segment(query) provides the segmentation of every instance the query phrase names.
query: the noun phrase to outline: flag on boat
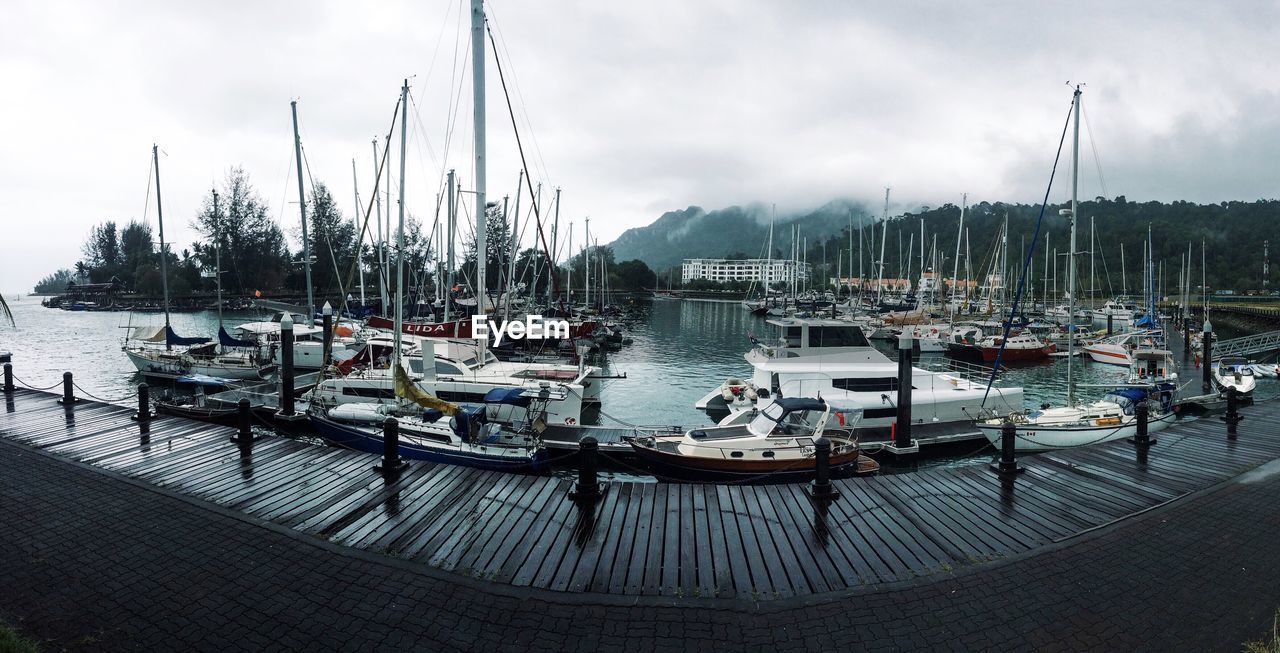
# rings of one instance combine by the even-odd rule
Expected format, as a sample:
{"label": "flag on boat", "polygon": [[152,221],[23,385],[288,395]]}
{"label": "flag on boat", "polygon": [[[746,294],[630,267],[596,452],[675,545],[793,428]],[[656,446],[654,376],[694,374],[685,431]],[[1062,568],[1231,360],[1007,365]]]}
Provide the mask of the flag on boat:
{"label": "flag on boat", "polygon": [[395,367],[395,395],[408,400],[424,408],[435,409],[451,416],[457,414],[458,406],[435,397],[426,392],[413,383],[402,365],[398,364]]}

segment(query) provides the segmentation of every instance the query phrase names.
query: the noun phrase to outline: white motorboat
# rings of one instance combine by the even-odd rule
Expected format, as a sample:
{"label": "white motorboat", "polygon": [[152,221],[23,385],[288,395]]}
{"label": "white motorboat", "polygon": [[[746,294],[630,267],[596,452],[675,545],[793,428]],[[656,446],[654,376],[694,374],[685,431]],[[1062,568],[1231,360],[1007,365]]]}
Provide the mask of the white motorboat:
{"label": "white motorboat", "polygon": [[1084,352],[1094,361],[1102,363],[1129,366],[1132,362],[1131,353],[1137,348],[1143,346],[1149,347],[1155,345],[1152,333],[1144,331],[1135,331],[1111,336],[1095,343],[1089,344],[1083,347]]}
{"label": "white motorboat", "polygon": [[[864,407],[859,429],[864,433],[878,437],[887,435],[897,417],[898,363],[872,347],[858,326],[841,320],[792,318],[766,321],[779,329],[780,337],[758,342],[744,357],[753,369],[751,380],[759,397],[753,406],[729,405],[723,399],[720,386],[695,402],[696,408],[713,412],[727,412],[721,423],[739,423],[749,417],[751,410],[762,410],[779,397],[821,397]],[[985,379],[980,382],[967,379],[958,372],[938,372],[912,367],[912,422],[933,424],[946,428],[956,428],[971,423],[980,413],[987,390]],[[989,401],[1005,410],[1020,410],[1024,400],[1022,387],[991,387]]]}
{"label": "white motorboat", "polygon": [[1234,388],[1242,398],[1252,398],[1252,394],[1256,386],[1256,377],[1253,369],[1245,357],[1237,356],[1227,356],[1218,360],[1213,366],[1211,373],[1211,377],[1215,386],[1222,392],[1226,392],[1228,388]]}

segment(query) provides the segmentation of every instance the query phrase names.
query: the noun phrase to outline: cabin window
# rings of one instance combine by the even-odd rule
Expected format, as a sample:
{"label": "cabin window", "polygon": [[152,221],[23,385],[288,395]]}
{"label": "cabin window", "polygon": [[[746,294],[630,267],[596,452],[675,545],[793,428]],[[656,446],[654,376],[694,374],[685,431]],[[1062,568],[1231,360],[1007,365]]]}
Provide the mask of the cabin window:
{"label": "cabin window", "polygon": [[775,452],[771,451],[765,451],[763,452],[762,453],[762,457],[767,458],[774,458]]}
{"label": "cabin window", "polygon": [[788,348],[798,348],[803,345],[802,336],[802,327],[796,326],[783,327],[782,336]]}
{"label": "cabin window", "polygon": [[730,455],[734,458],[739,458],[743,457],[743,452],[739,451],[733,451]]}
{"label": "cabin window", "polygon": [[833,379],[832,383],[835,388],[855,392],[882,392],[897,391],[899,386],[897,377],[879,377],[877,378],[841,378]]}
{"label": "cabin window", "polygon": [[859,328],[855,326],[825,326],[819,327],[815,326],[809,328],[809,347],[866,347],[870,345]]}
{"label": "cabin window", "polygon": [[394,399],[394,389],[367,388],[357,387],[344,387],[341,392],[345,396],[353,396],[370,398],[389,399]]}
{"label": "cabin window", "polygon": [[435,362],[436,374],[439,375],[453,375],[462,374],[462,370],[454,364],[446,361],[437,359]]}

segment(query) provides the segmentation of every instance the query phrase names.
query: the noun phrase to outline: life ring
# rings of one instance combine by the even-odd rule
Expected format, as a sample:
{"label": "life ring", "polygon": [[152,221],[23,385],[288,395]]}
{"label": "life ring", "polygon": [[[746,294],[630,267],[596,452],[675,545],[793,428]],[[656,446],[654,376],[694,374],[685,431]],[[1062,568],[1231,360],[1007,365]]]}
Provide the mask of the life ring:
{"label": "life ring", "polygon": [[572,417],[567,417],[569,418],[566,418],[564,423],[567,425],[572,425],[576,424],[576,419]]}

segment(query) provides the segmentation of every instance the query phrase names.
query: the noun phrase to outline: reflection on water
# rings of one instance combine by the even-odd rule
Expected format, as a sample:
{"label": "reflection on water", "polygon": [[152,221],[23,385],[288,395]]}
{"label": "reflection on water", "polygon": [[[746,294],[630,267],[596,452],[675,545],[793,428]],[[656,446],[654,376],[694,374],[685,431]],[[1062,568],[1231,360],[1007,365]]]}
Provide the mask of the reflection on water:
{"label": "reflection on water", "polygon": [[[633,343],[597,357],[609,373],[628,377],[603,381],[601,423],[694,426],[708,423],[707,417],[692,404],[730,376],[749,377],[751,369],[742,356],[750,349],[749,334],[765,335],[772,331],[762,318],[752,316],[735,302],[654,301],[637,300],[624,322],[624,333]],[[13,352],[15,376],[32,386],[45,387],[60,384],[62,371],[73,371],[78,385],[90,394],[108,399],[125,398],[140,379],[121,350],[126,326],[162,325],[163,315],[104,312],[74,312],[44,309],[34,297],[10,302],[18,329],[0,328],[0,350]],[[1002,384],[1024,386],[1026,407],[1064,402],[1067,359],[1060,358],[1041,364],[1011,368],[1001,372]],[[1085,401],[1102,395],[1103,385],[1124,379],[1126,369],[1078,358],[1075,366],[1078,397]],[[174,331],[184,336],[217,336],[217,314],[212,312],[172,314]],[[947,464],[974,464],[979,444],[969,442],[946,453]],[[1276,397],[1280,386],[1274,379],[1259,379],[1258,398]],[[262,313],[225,313],[226,322],[233,325],[262,318]],[[1198,371],[1188,369],[1182,377],[1196,389],[1199,384]],[[891,357],[896,356],[891,342],[875,341],[875,345]],[[1174,343],[1175,354],[1181,355],[1180,339]],[[1222,333],[1224,339],[1238,334]]]}

